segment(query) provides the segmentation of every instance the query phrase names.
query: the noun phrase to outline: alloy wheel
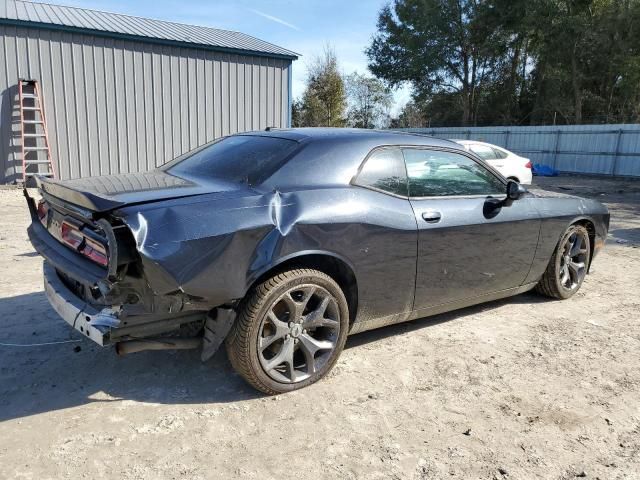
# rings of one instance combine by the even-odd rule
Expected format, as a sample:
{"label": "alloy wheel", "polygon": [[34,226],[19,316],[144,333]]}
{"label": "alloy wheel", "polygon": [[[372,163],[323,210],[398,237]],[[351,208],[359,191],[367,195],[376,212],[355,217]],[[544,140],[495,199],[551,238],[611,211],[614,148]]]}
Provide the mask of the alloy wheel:
{"label": "alloy wheel", "polygon": [[580,231],[574,231],[565,241],[562,250],[562,255],[560,259],[559,279],[562,286],[569,290],[574,290],[580,286],[586,274],[586,270],[589,239],[585,233]]}
{"label": "alloy wheel", "polygon": [[259,328],[258,343],[257,347],[260,364],[267,375],[275,381],[283,383],[297,383],[305,380],[325,366],[331,357],[336,347],[340,332],[340,311],[336,299],[325,289],[317,285],[308,284],[291,288],[272,303]]}

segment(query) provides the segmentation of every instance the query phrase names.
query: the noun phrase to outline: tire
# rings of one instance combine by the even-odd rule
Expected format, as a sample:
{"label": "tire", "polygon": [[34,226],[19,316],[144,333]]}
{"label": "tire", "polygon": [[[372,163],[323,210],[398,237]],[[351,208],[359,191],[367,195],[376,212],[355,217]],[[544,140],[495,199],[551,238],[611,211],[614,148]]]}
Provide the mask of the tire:
{"label": "tire", "polygon": [[536,288],[539,293],[552,298],[561,299],[567,299],[573,296],[580,288],[584,280],[589,264],[591,248],[588,232],[583,225],[572,225],[563,234],[543,275]]}
{"label": "tire", "polygon": [[308,269],[297,269],[278,274],[261,283],[250,292],[240,305],[238,317],[225,342],[229,360],[236,371],[253,387],[269,395],[284,393],[306,387],[324,377],[333,367],[344,347],[349,328],[349,310],[344,294],[336,282],[329,276],[319,271]]}

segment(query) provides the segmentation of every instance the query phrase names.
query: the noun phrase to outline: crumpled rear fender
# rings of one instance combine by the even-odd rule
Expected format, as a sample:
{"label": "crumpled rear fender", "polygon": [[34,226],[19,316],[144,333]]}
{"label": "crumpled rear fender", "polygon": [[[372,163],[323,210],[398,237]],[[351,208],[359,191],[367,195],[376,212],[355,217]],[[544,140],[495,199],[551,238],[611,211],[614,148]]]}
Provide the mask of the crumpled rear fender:
{"label": "crumpled rear fender", "polygon": [[[295,256],[297,252],[320,251],[320,232],[314,232],[313,223],[320,221],[326,213],[322,206],[310,207],[315,204],[308,199],[305,203],[298,193],[275,192],[232,198],[211,199],[206,196],[134,207],[116,213],[132,232],[141,258],[146,279],[156,295],[165,295],[178,291],[203,300],[212,306],[222,305],[243,297],[254,280],[262,273],[283,260]],[[335,234],[349,227],[345,223],[341,228],[339,219],[333,228]],[[330,255],[340,256],[337,252],[326,251]],[[304,202],[307,208],[301,208]]]}

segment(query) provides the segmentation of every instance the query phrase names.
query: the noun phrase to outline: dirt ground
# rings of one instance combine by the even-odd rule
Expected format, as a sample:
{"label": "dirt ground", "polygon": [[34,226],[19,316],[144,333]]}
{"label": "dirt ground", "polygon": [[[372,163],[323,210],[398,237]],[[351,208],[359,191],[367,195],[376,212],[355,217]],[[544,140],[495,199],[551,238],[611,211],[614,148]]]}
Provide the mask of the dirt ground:
{"label": "dirt ground", "polygon": [[[20,190],[0,190],[0,421],[0,479],[81,478],[160,479],[239,478],[276,478],[417,479],[460,478],[503,479],[640,478],[640,182],[565,176],[535,181],[543,188],[597,198],[608,205],[612,213],[611,235],[579,294],[567,302],[550,301],[532,293],[484,305],[353,336],[329,378],[307,389],[276,397],[265,397],[252,390],[233,372],[223,351],[203,365],[195,351],[138,353],[122,359],[72,332],[48,305],[43,292],[41,261],[26,239],[27,212]],[[67,341],[71,343],[33,346],[5,346]]]}

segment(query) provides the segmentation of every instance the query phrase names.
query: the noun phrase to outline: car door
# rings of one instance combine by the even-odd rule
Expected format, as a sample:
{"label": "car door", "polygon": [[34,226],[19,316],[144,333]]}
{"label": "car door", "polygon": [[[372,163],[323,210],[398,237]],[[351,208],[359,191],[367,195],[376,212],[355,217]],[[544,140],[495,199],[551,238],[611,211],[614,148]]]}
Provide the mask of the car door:
{"label": "car door", "polygon": [[506,196],[506,183],[470,155],[463,151],[413,147],[403,149],[408,178],[410,200],[418,226],[418,254],[414,310],[471,298],[521,285],[525,280],[535,254],[540,226],[540,220],[531,198],[524,198],[499,206]]}
{"label": "car door", "polygon": [[355,266],[358,279],[358,325],[354,325],[355,330],[405,320],[413,309],[416,268],[417,242],[418,233],[414,214],[408,198],[408,189],[404,159],[400,148],[388,146],[374,149],[367,157],[352,182],[355,187],[350,203],[355,206],[360,205],[358,213],[358,224],[349,230],[339,229],[340,235],[336,235],[336,241],[351,246],[349,257]]}

